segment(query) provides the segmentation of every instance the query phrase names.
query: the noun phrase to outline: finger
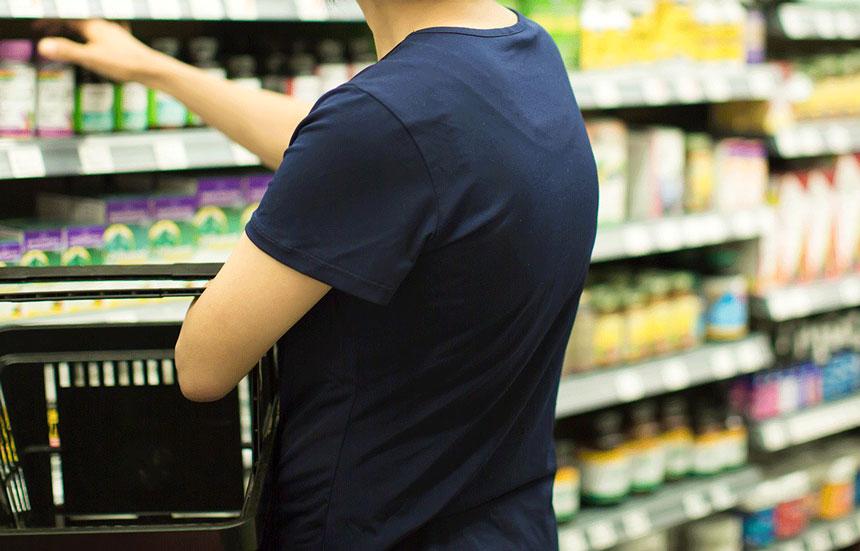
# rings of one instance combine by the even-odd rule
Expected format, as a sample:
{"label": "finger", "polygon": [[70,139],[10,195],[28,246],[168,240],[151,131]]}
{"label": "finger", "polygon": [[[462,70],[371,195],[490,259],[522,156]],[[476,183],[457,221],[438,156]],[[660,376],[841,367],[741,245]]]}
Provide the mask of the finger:
{"label": "finger", "polygon": [[86,66],[89,60],[89,52],[86,45],[65,38],[53,37],[41,39],[38,44],[38,52],[41,56],[50,60],[78,64]]}
{"label": "finger", "polygon": [[88,41],[92,40],[96,37],[108,27],[114,24],[101,19],[88,19],[86,20],[78,20],[71,22],[73,29],[83,38]]}

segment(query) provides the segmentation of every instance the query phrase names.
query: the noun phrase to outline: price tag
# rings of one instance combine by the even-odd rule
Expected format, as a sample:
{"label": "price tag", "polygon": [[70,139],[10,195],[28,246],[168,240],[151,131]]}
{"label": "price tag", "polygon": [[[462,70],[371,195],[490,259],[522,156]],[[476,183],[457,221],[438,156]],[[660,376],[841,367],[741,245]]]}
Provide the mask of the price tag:
{"label": "price tag", "polygon": [[563,528],[559,530],[559,545],[560,551],[588,551],[588,545],[581,531],[577,529],[569,528]]}
{"label": "price tag", "polygon": [[836,20],[837,32],[840,37],[848,39],[856,39],[860,34],[860,17],[853,11],[841,11],[836,13]]}
{"label": "price tag", "polygon": [[710,488],[710,498],[715,509],[724,511],[733,507],[737,501],[737,497],[725,484],[716,484]]}
{"label": "price tag", "polygon": [[632,226],[625,229],[623,233],[622,238],[624,245],[624,251],[631,256],[640,256],[649,253],[654,249],[648,232],[646,228],[641,226]]}
{"label": "price tag", "polygon": [[227,16],[232,19],[245,20],[252,20],[257,19],[258,15],[257,0],[225,0],[225,5]]}
{"label": "price tag", "polygon": [[226,16],[226,12],[223,3],[219,0],[190,0],[189,6],[192,18],[202,20],[223,20]]}
{"label": "price tag", "polygon": [[813,155],[823,153],[825,149],[825,145],[822,133],[816,128],[808,127],[806,128],[802,128],[799,132],[800,149],[808,155]]}
{"label": "price tag", "polygon": [[775,76],[772,71],[756,68],[752,68],[748,77],[748,84],[752,98],[769,98],[772,92]]}
{"label": "price tag", "polygon": [[714,76],[704,80],[706,96],[713,102],[724,102],[728,100],[732,97],[732,90],[728,78]]}
{"label": "price tag", "polygon": [[259,157],[252,153],[241,145],[235,143],[231,143],[231,150],[235,163],[240,166],[255,166],[260,164],[260,160]]}
{"label": "price tag", "polygon": [[824,135],[828,148],[835,153],[847,153],[853,151],[851,132],[845,127],[839,124],[831,124],[826,129]]}
{"label": "price tag", "polygon": [[594,91],[594,102],[596,106],[604,108],[616,107],[622,105],[622,96],[619,88],[613,80],[606,78],[598,78],[593,85]]}
{"label": "price tag", "polygon": [[32,145],[22,145],[13,147],[7,151],[8,159],[11,173],[14,178],[33,178],[44,177],[46,173],[43,156],[39,147]]}
{"label": "price tag", "polygon": [[860,532],[860,514],[855,513],[855,518],[853,519],[854,521],[855,527],[857,530],[859,534]]}
{"label": "price tag", "polygon": [[782,157],[790,158],[797,156],[800,149],[800,139],[795,129],[788,129],[777,134],[775,138],[775,142],[776,148]]}
{"label": "price tag", "polygon": [[148,5],[150,13],[150,17],[153,19],[177,20],[182,18],[182,10],[178,0],[148,0]]}
{"label": "price tag", "polygon": [[753,341],[742,343],[738,350],[739,363],[741,371],[746,372],[750,372],[755,371],[761,367],[763,363],[763,352],[758,343]]}
{"label": "price tag", "polygon": [[671,251],[680,249],[683,245],[681,227],[676,221],[666,220],[658,223],[654,229],[656,243],[658,248],[663,251]]}
{"label": "price tag", "polygon": [[740,211],[734,215],[731,221],[732,229],[734,235],[741,238],[748,237],[752,237],[758,234],[759,225],[754,213],[749,211]]}
{"label": "price tag", "polygon": [[839,285],[839,292],[844,306],[852,306],[860,303],[860,280],[852,278],[844,281]]}
{"label": "price tag", "polygon": [[306,21],[323,21],[329,19],[329,12],[326,4],[326,0],[297,0],[297,10],[300,19]]}
{"label": "price tag", "polygon": [[180,170],[189,168],[189,163],[185,146],[183,142],[179,139],[159,139],[153,143],[156,163],[159,170]]}
{"label": "price tag", "polygon": [[101,6],[103,16],[108,19],[132,19],[135,15],[134,5],[132,0],[101,0],[100,4]]}
{"label": "price tag", "polygon": [[809,315],[812,311],[812,301],[807,291],[803,289],[797,289],[786,294],[786,302],[789,307],[789,311],[793,313],[795,317],[803,317]]}
{"label": "price tag", "polygon": [[102,174],[113,173],[115,169],[111,152],[107,143],[103,142],[82,142],[78,148],[78,154],[81,165],[81,170],[83,174]]}
{"label": "price tag", "polygon": [[642,86],[642,90],[644,102],[649,105],[664,105],[669,103],[671,99],[671,91],[669,86],[665,79],[654,77],[644,79]]}
{"label": "price tag", "polygon": [[615,379],[615,385],[617,394],[620,400],[624,402],[629,402],[637,400],[645,396],[644,384],[641,377],[637,372],[626,370],[618,374]]}
{"label": "price tag", "polygon": [[8,0],[9,13],[14,17],[29,18],[40,18],[44,16],[44,8],[42,0]]}
{"label": "price tag", "polygon": [[729,232],[724,220],[720,217],[716,215],[708,215],[702,218],[702,223],[707,240],[713,243],[717,243],[725,241],[728,237]]}
{"label": "price tag", "polygon": [[806,551],[804,544],[800,542],[796,541],[790,541],[785,543],[778,547],[779,551]]}
{"label": "price tag", "polygon": [[832,39],[837,37],[837,29],[834,12],[824,9],[815,10],[812,20],[814,27],[819,37],[827,39]]}
{"label": "price tag", "polygon": [[732,354],[728,350],[722,349],[718,349],[713,351],[710,357],[710,365],[717,380],[727,379],[733,377],[737,372],[737,364]]}
{"label": "price tag", "polygon": [[55,0],[56,11],[59,18],[82,19],[90,17],[89,0]]}
{"label": "price tag", "polygon": [[644,511],[631,511],[623,516],[622,522],[627,538],[631,540],[640,538],[650,533],[652,529],[652,525],[648,516]]}
{"label": "price tag", "polygon": [[666,390],[673,391],[688,388],[690,384],[690,374],[687,366],[683,361],[676,359],[666,361],[662,368],[662,377]]}
{"label": "price tag", "polygon": [[682,232],[685,243],[689,246],[697,246],[705,244],[707,241],[706,230],[702,217],[691,217],[683,220],[682,225]]}
{"label": "price tag", "polygon": [[782,422],[778,421],[772,421],[764,424],[761,428],[761,437],[763,446],[766,450],[773,451],[783,449],[789,445],[789,438],[786,428]]}
{"label": "price tag", "polygon": [[793,39],[802,38],[808,35],[809,31],[806,24],[806,18],[798,7],[790,5],[780,5],[778,17],[783,30],[788,37]]}
{"label": "price tag", "polygon": [[617,543],[618,539],[617,535],[612,525],[607,522],[599,522],[590,526],[586,529],[590,543],[592,548],[600,550],[609,548],[613,546]]}
{"label": "price tag", "polygon": [[695,103],[701,101],[703,98],[703,93],[702,86],[696,78],[688,75],[682,75],[677,78],[678,96],[681,101],[685,103]]}
{"label": "price tag", "polygon": [[833,538],[834,542],[838,548],[844,548],[851,545],[857,541],[857,533],[849,522],[843,522],[834,527],[833,532]]}
{"label": "price tag", "polygon": [[686,518],[694,520],[702,518],[711,513],[711,507],[702,495],[697,493],[691,493],[684,496],[682,504]]}
{"label": "price tag", "polygon": [[822,531],[817,531],[809,534],[806,539],[808,546],[811,551],[831,551],[833,547],[828,534]]}

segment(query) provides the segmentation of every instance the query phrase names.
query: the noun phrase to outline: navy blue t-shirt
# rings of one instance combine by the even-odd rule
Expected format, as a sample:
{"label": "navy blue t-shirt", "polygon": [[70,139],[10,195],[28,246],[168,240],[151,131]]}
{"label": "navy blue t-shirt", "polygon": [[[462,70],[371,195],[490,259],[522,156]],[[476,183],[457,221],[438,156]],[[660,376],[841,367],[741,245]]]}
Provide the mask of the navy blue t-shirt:
{"label": "navy blue t-shirt", "polygon": [[251,240],[271,257],[334,288],[281,341],[282,416],[273,548],[282,549],[550,549],[558,545],[550,494],[554,469],[553,423],[562,358],[585,278],[595,235],[597,199],[596,171],[587,135],[557,48],[542,28],[521,16],[515,26],[499,29],[430,28],[413,33],[377,64],[322,98],[297,130],[274,179],[246,230]]}

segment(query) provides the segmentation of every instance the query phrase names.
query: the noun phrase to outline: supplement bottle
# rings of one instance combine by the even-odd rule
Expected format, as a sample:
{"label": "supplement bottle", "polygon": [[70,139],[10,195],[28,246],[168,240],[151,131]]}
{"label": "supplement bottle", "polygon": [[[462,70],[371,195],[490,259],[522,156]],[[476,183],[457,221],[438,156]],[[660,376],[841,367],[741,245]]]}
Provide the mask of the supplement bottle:
{"label": "supplement bottle", "polygon": [[731,470],[739,469],[747,464],[748,456],[748,432],[742,417],[734,413],[727,411],[724,417],[724,469]]}
{"label": "supplement bottle", "polygon": [[78,74],[78,81],[75,97],[75,131],[80,134],[105,133],[114,130],[114,100],[115,96],[113,84],[93,72],[81,69]]}
{"label": "supplement bottle", "polygon": [[25,137],[33,135],[36,104],[36,71],[30,62],[33,52],[33,45],[30,40],[0,40],[0,137]]}
{"label": "supplement bottle", "polygon": [[622,358],[623,362],[636,362],[651,354],[649,338],[649,316],[645,304],[647,295],[637,288],[619,290],[621,302],[624,308],[624,324],[625,328],[623,340],[624,344]]}
{"label": "supplement bottle", "polygon": [[228,76],[232,81],[242,86],[254,89],[258,89],[262,88],[262,82],[257,73],[258,68],[256,59],[252,56],[248,55],[237,55],[229,58],[227,62]]}
{"label": "supplement bottle", "polygon": [[671,329],[673,349],[686,349],[691,348],[701,343],[703,336],[703,307],[702,300],[694,293],[695,278],[690,272],[678,272],[671,277],[672,294],[671,295],[673,311]]}
{"label": "supplement bottle", "polygon": [[583,502],[596,505],[608,505],[620,503],[630,493],[631,479],[631,465],[622,430],[623,417],[618,411],[609,411],[596,415],[592,420],[587,443],[578,453],[581,476]]}
{"label": "supplement bottle", "polygon": [[731,514],[723,514],[695,522],[687,528],[687,544],[689,549],[713,551],[743,551],[742,538],[743,528],[741,519]]}
{"label": "supplement bottle", "polygon": [[694,427],[695,433],[694,442],[693,473],[698,476],[708,476],[718,474],[723,468],[726,463],[724,451],[724,428],[721,422],[718,411],[711,405],[700,406],[694,414]]}
{"label": "supplement bottle", "polygon": [[685,212],[703,212],[711,209],[713,204],[714,182],[716,173],[713,142],[707,134],[696,133],[687,135],[686,144],[686,175],[683,200]]}
{"label": "supplement bottle", "polygon": [[766,481],[755,487],[741,503],[740,508],[743,520],[743,543],[750,548],[766,547],[776,542],[775,525],[775,516],[776,495],[779,491],[778,481]]}
{"label": "supplement bottle", "polygon": [[368,38],[365,37],[352,40],[349,44],[349,48],[351,61],[350,72],[350,78],[376,63],[377,59],[373,41]]}
{"label": "supplement bottle", "polygon": [[590,289],[585,289],[582,294],[576,320],[570,336],[564,358],[562,374],[567,375],[574,373],[587,371],[595,367],[595,324],[597,319],[591,297]]}
{"label": "supplement bottle", "polygon": [[345,57],[344,47],[342,43],[335,40],[327,39],[321,41],[318,46],[318,52],[321,63],[317,69],[321,82],[322,93],[325,93],[347,82],[350,78],[350,69]]}
{"label": "supplement bottle", "polygon": [[[220,46],[218,39],[211,37],[202,36],[190,40],[188,44],[188,51],[189,59],[192,65],[203,70],[210,75],[223,79],[227,76],[226,69],[218,63],[217,59]],[[188,125],[197,127],[205,125],[198,115],[190,111],[188,112]]]}
{"label": "supplement bottle", "polygon": [[272,91],[283,94],[287,93],[288,81],[288,64],[289,60],[287,56],[280,52],[274,52],[265,59],[265,74],[262,79],[262,85],[263,89]]}
{"label": "supplement bottle", "polygon": [[729,249],[721,249],[709,255],[707,261],[715,275],[704,278],[702,287],[706,303],[706,335],[709,340],[720,341],[737,340],[747,335],[749,322],[748,299],[748,286],[746,278],[736,272],[737,252]]}
{"label": "supplement bottle", "polygon": [[691,473],[694,459],[694,438],[687,411],[687,404],[685,399],[679,395],[667,399],[663,404],[662,409],[663,441],[666,457],[666,477],[669,481],[682,479]]}
{"label": "supplement bottle", "polygon": [[114,104],[115,110],[115,126],[118,131],[145,131],[148,127],[148,115],[149,91],[147,87],[137,82],[116,83]]}
{"label": "supplement bottle", "polygon": [[[150,128],[159,128],[164,129],[185,127],[188,117],[187,108],[178,100],[165,92],[158,90],[149,90],[148,97],[148,120]],[[178,58],[180,51],[180,41],[176,38],[168,37],[154,39],[151,45],[154,49],[171,57]]]}
{"label": "supplement bottle", "polygon": [[624,344],[625,324],[624,317],[620,309],[620,303],[617,289],[603,286],[593,288],[591,299],[596,313],[594,324],[594,366],[603,367],[614,365],[621,361]]}
{"label": "supplement bottle", "polygon": [[570,521],[579,509],[580,495],[579,472],[573,464],[574,456],[574,447],[573,442],[565,440],[556,441],[557,470],[554,481],[553,494],[553,506],[558,522],[565,522]]}
{"label": "supplement bottle", "polygon": [[672,350],[674,338],[671,331],[674,313],[670,299],[671,283],[667,276],[660,274],[654,274],[643,281],[643,287],[649,299],[648,305],[649,329],[649,342],[651,352],[655,354],[664,354]]}
{"label": "supplement bottle", "polygon": [[313,55],[306,53],[295,53],[290,57],[289,68],[291,76],[288,82],[288,94],[298,99],[311,103],[316,102],[322,94],[322,85],[320,77],[316,73],[316,61]]}
{"label": "supplement bottle", "polygon": [[629,436],[627,447],[631,464],[631,491],[638,493],[645,493],[654,491],[662,485],[665,479],[666,469],[666,452],[661,435],[660,426],[656,419],[657,408],[655,402],[645,401],[632,407],[630,411],[630,421]]}
{"label": "supplement bottle", "polygon": [[40,59],[38,70],[37,85],[37,96],[36,129],[38,135],[42,137],[68,137],[74,133],[73,117],[75,101],[75,81],[74,70],[69,64]]}

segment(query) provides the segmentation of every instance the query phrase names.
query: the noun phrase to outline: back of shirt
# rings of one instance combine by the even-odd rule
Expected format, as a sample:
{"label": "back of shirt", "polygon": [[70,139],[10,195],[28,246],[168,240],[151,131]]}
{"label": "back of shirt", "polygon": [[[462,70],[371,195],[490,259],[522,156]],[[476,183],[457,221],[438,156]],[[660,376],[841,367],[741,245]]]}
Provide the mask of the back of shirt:
{"label": "back of shirt", "polygon": [[558,51],[545,31],[520,15],[517,25],[502,29],[431,28],[413,33],[385,58],[321,100],[298,129],[271,186],[246,231],[256,245],[275,258],[334,289],[282,339],[282,440],[278,467],[278,515],[272,542],[278,549],[382,549],[386,548],[543,549],[557,545],[551,502],[554,411],[562,358],[588,267],[596,228],[597,180],[591,148]]}

